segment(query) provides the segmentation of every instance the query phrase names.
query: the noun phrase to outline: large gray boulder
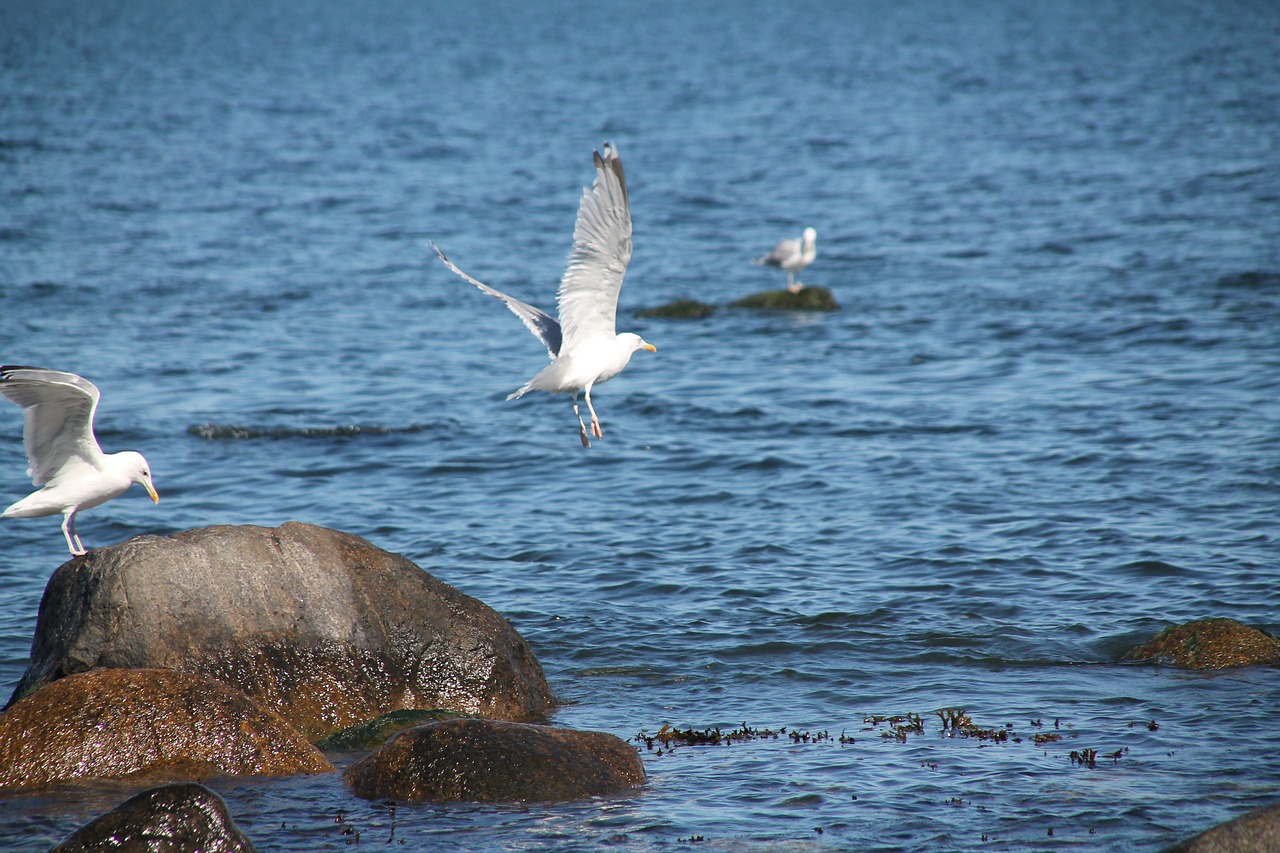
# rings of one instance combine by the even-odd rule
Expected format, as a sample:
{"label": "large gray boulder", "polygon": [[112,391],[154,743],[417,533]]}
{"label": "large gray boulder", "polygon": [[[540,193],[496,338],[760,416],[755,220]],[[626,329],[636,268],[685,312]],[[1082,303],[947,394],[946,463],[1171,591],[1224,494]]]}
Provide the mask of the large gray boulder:
{"label": "large gray boulder", "polygon": [[334,772],[336,768],[297,729],[244,694],[214,680],[164,669],[103,669],[68,676],[28,695],[0,715],[0,790],[37,789],[64,782],[98,779],[144,780],[148,783],[183,781],[206,775],[273,776]]}
{"label": "large gray boulder", "polygon": [[385,746],[349,767],[345,777],[356,795],[368,799],[390,798],[406,801],[460,802],[566,801],[610,794],[643,784],[647,777],[637,750],[621,738],[605,733],[475,719],[456,719],[412,728],[395,736]]}
{"label": "large gray boulder", "polygon": [[383,551],[358,536],[305,524],[289,523],[274,529],[252,526],[221,526],[195,529],[165,537],[144,536],[70,560],[53,573],[41,602],[30,663],[9,704],[66,675],[98,668],[166,668],[213,678],[241,690],[283,716],[313,740],[395,710],[439,708],[509,720],[542,719],[554,702],[541,668],[527,642],[494,610],[431,576],[404,557]]}
{"label": "large gray boulder", "polygon": [[49,853],[95,853],[111,851],[199,851],[203,853],[255,853],[255,847],[234,823],[224,802],[217,794],[198,784],[182,783],[147,790],[135,796],[81,828]]}

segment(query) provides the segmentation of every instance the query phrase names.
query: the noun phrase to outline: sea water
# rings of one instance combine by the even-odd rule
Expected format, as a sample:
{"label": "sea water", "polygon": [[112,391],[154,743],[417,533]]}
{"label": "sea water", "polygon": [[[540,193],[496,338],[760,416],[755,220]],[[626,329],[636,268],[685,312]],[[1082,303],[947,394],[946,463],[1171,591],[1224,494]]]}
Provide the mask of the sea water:
{"label": "sea water", "polygon": [[[334,777],[210,782],[259,849],[656,850],[1154,850],[1280,796],[1279,680],[1272,667],[1201,673],[1119,662],[1125,651],[1171,623],[1216,615],[1279,631],[1280,364],[1280,8],[1273,3],[767,2],[290,3],[16,2],[0,5],[0,361],[77,371],[102,388],[97,434],[105,449],[146,452],[163,500],[153,507],[139,490],[82,515],[78,529],[90,547],[207,525],[312,522],[365,536],[499,610],[532,644],[561,703],[550,722],[632,738],[664,727],[779,732],[728,745],[640,748],[650,783],[625,795],[573,804],[413,805],[359,801]],[[635,249],[617,319],[658,346],[592,395],[606,436],[584,451],[567,397],[503,400],[545,363],[545,351],[505,309],[441,267],[428,240],[480,280],[551,311],[579,200],[603,141],[617,144],[629,178]],[[11,691],[25,667],[44,584],[67,555],[56,518],[0,522],[0,687]],[[799,278],[830,289],[843,310],[832,314],[751,312],[728,302],[785,284],[785,275],[749,262],[808,225],[818,229],[818,258]],[[114,793],[0,801],[0,835],[11,850],[44,850],[123,798]],[[27,494],[19,410],[0,407],[0,506]],[[635,312],[686,297],[720,307],[702,321],[637,318]],[[940,710],[957,709],[1001,739],[957,736]],[[919,714],[917,732],[882,718]]]}

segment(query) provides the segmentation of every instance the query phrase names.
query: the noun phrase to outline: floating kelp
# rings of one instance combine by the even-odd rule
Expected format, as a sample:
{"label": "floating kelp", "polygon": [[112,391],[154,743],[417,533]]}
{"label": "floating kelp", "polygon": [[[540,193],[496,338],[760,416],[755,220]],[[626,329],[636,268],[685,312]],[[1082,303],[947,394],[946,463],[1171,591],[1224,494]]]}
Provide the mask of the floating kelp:
{"label": "floating kelp", "polygon": [[741,728],[726,731],[718,727],[699,729],[677,729],[665,723],[653,736],[642,731],[633,738],[634,742],[644,744],[647,750],[661,754],[664,748],[668,751],[678,746],[728,745],[752,741],[789,739],[794,743],[838,742],[842,744],[853,744],[854,739],[843,734],[834,738],[827,729],[819,732],[791,729],[785,726],[775,730],[766,728],[759,729],[751,728],[744,723]]}
{"label": "floating kelp", "polygon": [[[862,732],[878,733],[880,740],[903,743],[932,733],[946,739],[971,739],[979,742],[979,748],[1001,745],[1015,745],[1029,741],[1036,746],[1045,748],[1068,737],[1078,738],[1075,732],[1062,733],[1063,723],[1059,718],[1052,721],[1053,731],[1024,733],[1012,722],[991,726],[978,725],[966,709],[959,707],[943,707],[931,713],[940,721],[937,727],[930,727],[926,716],[916,713],[865,716]],[[824,744],[853,745],[858,741],[845,730],[834,736],[829,729],[807,730],[784,727],[775,728],[754,728],[744,723],[740,728],[726,729],[719,726],[678,728],[665,723],[654,735],[641,730],[632,740],[657,757],[682,747],[725,746],[789,740],[794,744]],[[1095,748],[1074,749],[1068,754],[1057,753],[1058,758],[1067,758],[1071,765],[1095,769],[1100,756],[1116,763],[1129,753],[1129,746],[1120,746],[1113,751],[1104,753]],[[1132,729],[1140,726],[1153,733],[1161,728],[1155,720],[1127,722],[1127,728]],[[1041,718],[1028,721],[1028,727],[1039,729],[1046,725]],[[925,762],[932,770],[937,768],[937,762]]]}

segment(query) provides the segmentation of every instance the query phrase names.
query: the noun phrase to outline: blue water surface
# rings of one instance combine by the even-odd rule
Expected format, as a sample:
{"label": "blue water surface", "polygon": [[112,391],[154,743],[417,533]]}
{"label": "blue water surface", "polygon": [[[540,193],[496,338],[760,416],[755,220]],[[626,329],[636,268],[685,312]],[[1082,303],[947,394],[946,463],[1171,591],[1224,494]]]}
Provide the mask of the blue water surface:
{"label": "blue water surface", "polygon": [[[1118,662],[1125,650],[1174,622],[1219,615],[1278,632],[1280,469],[1280,7],[1273,3],[913,2],[424,2],[168,3],[17,0],[0,7],[0,360],[81,372],[103,390],[97,433],[105,449],[145,451],[163,501],[154,508],[139,489],[80,518],[89,546],[212,524],[316,523],[360,534],[498,609],[530,640],[562,702],[552,722],[632,737],[664,726],[787,729],[816,736],[643,752],[650,784],[625,796],[579,803],[502,806],[391,805],[353,798],[338,777],[210,782],[261,851],[343,850],[350,846],[472,850],[1154,850],[1280,796],[1279,681],[1274,667],[1203,673]],[[507,311],[442,268],[427,241],[488,283],[550,310],[594,148],[616,142],[629,177],[635,239],[618,324],[658,345],[594,395],[606,438],[584,451],[567,398],[503,399],[545,363],[545,352]],[[0,522],[0,687],[10,691],[25,668],[43,585],[67,555],[55,518]],[[784,284],[784,275],[748,262],[809,224],[818,230],[818,258],[801,279],[830,288],[843,310],[828,315],[721,310],[698,322],[635,317],[635,310],[686,297],[717,305]],[[123,796],[86,791],[81,798],[0,799],[0,835],[13,850],[45,850]],[[0,506],[27,494],[19,410],[0,408]],[[935,709],[960,708],[1007,742],[948,736]],[[925,731],[898,739],[876,715],[922,714]],[[1092,748],[1092,769],[1070,758]]]}

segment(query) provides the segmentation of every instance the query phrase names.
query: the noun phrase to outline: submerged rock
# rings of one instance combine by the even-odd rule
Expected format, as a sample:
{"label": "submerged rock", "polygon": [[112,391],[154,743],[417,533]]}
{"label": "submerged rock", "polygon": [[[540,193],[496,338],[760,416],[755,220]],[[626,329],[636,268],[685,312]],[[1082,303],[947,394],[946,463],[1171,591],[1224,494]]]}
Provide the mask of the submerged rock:
{"label": "submerged rock", "polygon": [[830,290],[824,287],[812,285],[805,287],[795,293],[784,289],[753,294],[730,303],[730,307],[775,310],[820,311],[834,312],[840,310],[839,306]]}
{"label": "submerged rock", "polygon": [[1161,853],[1272,853],[1280,849],[1280,803],[1275,803],[1248,812],[1232,820],[1219,824],[1192,838],[1167,848]]}
{"label": "submerged rock", "polygon": [[67,676],[20,700],[0,715],[0,788],[39,788],[72,780],[144,778],[151,782],[185,780],[207,775],[278,776],[335,771],[331,763],[294,727],[244,694],[212,679],[161,669],[104,669]]}
{"label": "submerged rock", "polygon": [[285,718],[313,740],[400,709],[445,709],[503,719],[541,719],[554,702],[541,668],[527,642],[494,610],[430,575],[404,557],[381,550],[360,537],[311,525],[289,523],[274,529],[252,526],[198,528],[166,537],[144,536],[68,561],[52,575],[41,603],[30,663],[10,703],[63,676],[96,668],[166,668],[217,679],[248,694]]}
{"label": "submerged rock", "polygon": [[1151,640],[1131,650],[1123,658],[1127,660],[1151,660],[1185,668],[1198,669],[1222,668],[1280,662],[1280,640],[1265,632],[1227,618],[1210,618],[1167,627]]}
{"label": "submerged rock", "polygon": [[714,314],[716,306],[690,299],[680,299],[666,304],[634,312],[636,317],[645,318],[684,319],[702,319]]}
{"label": "submerged rock", "polygon": [[452,711],[432,710],[402,710],[389,713],[368,722],[339,731],[322,739],[316,744],[318,748],[327,752],[348,752],[367,751],[382,745],[392,736],[407,729],[429,723],[464,716]]}
{"label": "submerged rock", "polygon": [[137,795],[76,831],[50,853],[94,853],[111,850],[132,851],[201,851],[205,853],[255,853],[256,848],[234,823],[224,801],[213,791],[193,782],[153,788]]}
{"label": "submerged rock", "polygon": [[377,751],[351,766],[345,775],[355,794],[366,799],[391,798],[408,801],[461,802],[565,801],[608,794],[644,784],[646,777],[637,751],[620,738],[604,733],[474,719],[461,719],[422,726],[402,732]]}

